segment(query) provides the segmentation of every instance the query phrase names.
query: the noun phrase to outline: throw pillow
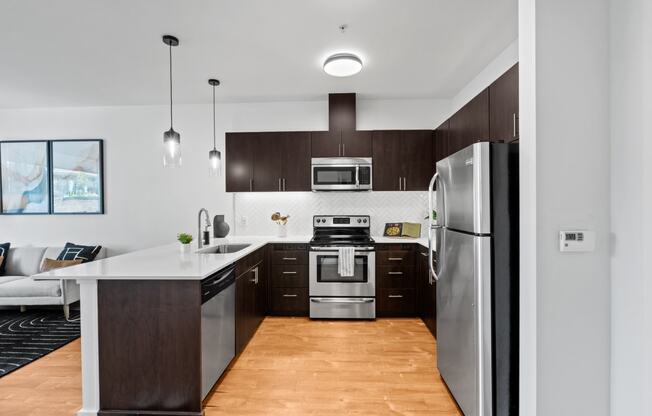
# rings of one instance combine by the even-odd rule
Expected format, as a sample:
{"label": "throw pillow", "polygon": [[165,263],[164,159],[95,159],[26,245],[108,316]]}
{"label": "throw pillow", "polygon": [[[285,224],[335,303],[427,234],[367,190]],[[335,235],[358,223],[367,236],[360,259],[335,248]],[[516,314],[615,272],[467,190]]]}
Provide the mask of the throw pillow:
{"label": "throw pillow", "polygon": [[68,260],[56,260],[48,258],[45,258],[42,263],[40,270],[40,272],[47,272],[56,269],[63,268],[75,265],[82,264],[82,259]]}
{"label": "throw pillow", "polygon": [[81,259],[83,264],[85,263],[93,261],[101,249],[101,246],[88,246],[78,245],[71,243],[66,243],[64,248],[57,258],[57,260],[74,260]]}
{"label": "throw pillow", "polygon": [[5,244],[0,244],[0,276],[3,276],[5,273],[6,260],[8,257],[10,247],[10,243],[3,243]]}

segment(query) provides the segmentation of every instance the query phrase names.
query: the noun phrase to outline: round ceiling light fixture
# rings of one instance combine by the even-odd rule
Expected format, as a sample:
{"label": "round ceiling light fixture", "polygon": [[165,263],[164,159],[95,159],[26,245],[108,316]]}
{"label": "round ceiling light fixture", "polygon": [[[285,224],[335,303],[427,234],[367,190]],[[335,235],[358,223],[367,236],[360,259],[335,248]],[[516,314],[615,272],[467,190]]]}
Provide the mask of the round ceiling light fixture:
{"label": "round ceiling light fixture", "polygon": [[354,75],[360,72],[363,66],[361,59],[356,55],[349,53],[339,53],[330,56],[326,59],[323,65],[323,70],[329,75],[337,77],[346,77]]}

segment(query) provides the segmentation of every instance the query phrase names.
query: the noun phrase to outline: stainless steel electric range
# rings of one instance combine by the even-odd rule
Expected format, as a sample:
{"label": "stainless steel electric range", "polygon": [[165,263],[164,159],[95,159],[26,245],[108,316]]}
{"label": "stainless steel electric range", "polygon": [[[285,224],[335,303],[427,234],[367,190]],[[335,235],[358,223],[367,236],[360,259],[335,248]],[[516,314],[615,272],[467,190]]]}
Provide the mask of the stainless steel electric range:
{"label": "stainless steel electric range", "polygon": [[[370,235],[370,216],[320,215],[313,218],[313,237],[310,243],[309,276],[310,317],[330,319],[375,319],[376,314],[375,291],[375,254],[374,241]],[[354,268],[351,276],[340,275],[338,271],[340,247],[354,247]]]}

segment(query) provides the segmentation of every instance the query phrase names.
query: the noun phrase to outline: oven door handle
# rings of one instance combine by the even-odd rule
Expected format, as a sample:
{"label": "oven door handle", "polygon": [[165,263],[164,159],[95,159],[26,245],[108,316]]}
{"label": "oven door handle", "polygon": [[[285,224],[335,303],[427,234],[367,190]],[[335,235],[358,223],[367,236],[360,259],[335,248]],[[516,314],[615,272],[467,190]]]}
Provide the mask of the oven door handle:
{"label": "oven door handle", "polygon": [[[338,253],[338,250],[331,247],[321,247],[311,246],[310,249],[312,251],[328,251],[334,253]],[[367,253],[375,250],[375,248],[373,247],[356,247],[355,252]]]}
{"label": "oven door handle", "polygon": [[314,303],[339,303],[358,304],[373,303],[375,300],[372,298],[365,298],[361,299],[355,298],[311,298],[310,301]]}

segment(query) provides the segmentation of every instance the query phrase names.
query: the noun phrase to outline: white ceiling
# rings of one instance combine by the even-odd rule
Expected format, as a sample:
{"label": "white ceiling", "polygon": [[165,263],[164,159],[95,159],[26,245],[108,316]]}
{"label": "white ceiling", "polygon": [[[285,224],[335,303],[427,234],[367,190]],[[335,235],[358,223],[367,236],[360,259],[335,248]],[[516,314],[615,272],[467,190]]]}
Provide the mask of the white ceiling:
{"label": "white ceiling", "polygon": [[[160,37],[166,33],[176,35],[181,43],[173,52],[176,103],[210,102],[211,91],[206,79],[216,77],[223,81],[217,92],[219,101],[250,101],[323,99],[328,92],[357,92],[364,98],[450,98],[517,37],[517,0],[130,0],[3,0],[0,4],[0,108],[160,104],[168,102],[168,51]],[[328,77],[321,69],[322,61],[331,53],[349,51],[359,54],[364,63],[364,70],[354,77],[342,79]],[[338,25],[349,24],[346,33],[340,33]]]}

